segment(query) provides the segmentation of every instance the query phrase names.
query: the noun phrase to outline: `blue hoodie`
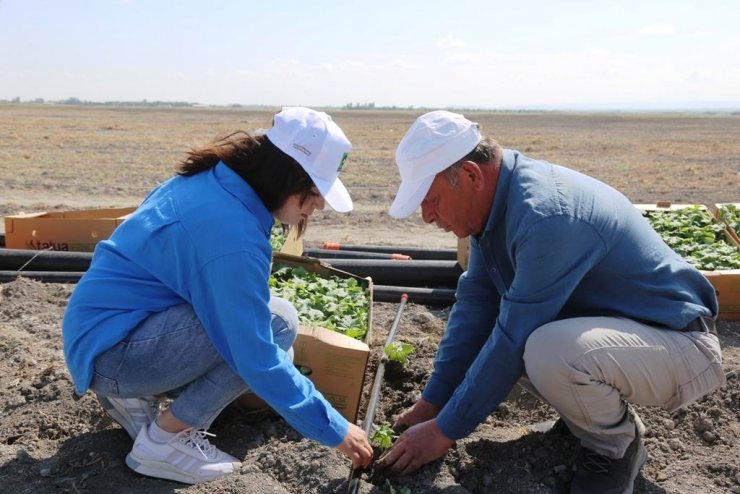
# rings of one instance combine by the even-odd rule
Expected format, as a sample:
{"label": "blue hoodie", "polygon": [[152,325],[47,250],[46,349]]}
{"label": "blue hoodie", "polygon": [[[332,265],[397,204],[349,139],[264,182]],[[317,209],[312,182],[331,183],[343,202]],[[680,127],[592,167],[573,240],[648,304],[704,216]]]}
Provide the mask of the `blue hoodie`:
{"label": "blue hoodie", "polygon": [[84,393],[91,383],[96,357],[122,340],[148,316],[183,303],[191,304],[216,349],[248,386],[303,435],[329,446],[341,444],[349,424],[295,368],[290,359],[272,340],[268,281],[271,259],[269,236],[274,219],[251,187],[223,162],[211,169],[191,176],[176,176],[156,188],[133,214],[117,228],[109,239],[98,244],[90,267],[73,292],[63,322],[64,353],[78,394]]}

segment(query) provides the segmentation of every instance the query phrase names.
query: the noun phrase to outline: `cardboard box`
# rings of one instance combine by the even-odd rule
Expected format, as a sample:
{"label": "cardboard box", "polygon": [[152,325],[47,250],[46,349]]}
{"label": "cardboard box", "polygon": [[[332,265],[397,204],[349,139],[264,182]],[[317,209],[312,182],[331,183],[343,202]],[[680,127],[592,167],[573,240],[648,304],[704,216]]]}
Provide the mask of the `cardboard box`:
{"label": "cardboard box", "polygon": [[[335,276],[342,278],[356,278],[362,286],[367,288],[370,301],[367,324],[368,330],[363,342],[340,333],[313,325],[301,325],[294,346],[294,362],[324,396],[345,418],[354,423],[357,417],[363,389],[366,369],[370,351],[368,344],[371,338],[372,326],[372,280],[335,269],[319,259],[300,257],[282,253],[274,253],[272,262],[295,267],[301,267],[324,277]],[[238,403],[246,408],[252,408],[261,400],[256,400],[254,395],[248,394],[238,398]]]}
{"label": "cardboard box", "polygon": [[68,211],[42,212],[5,216],[5,237],[6,248],[18,249],[68,251],[93,251],[97,242],[109,238],[115,228],[127,218],[136,208],[132,207],[120,208]]}
{"label": "cardboard box", "polygon": [[[740,320],[740,269],[731,269],[733,270],[701,271],[714,287],[719,305],[719,309],[718,320]],[[641,210],[674,210],[694,206],[694,204],[672,204],[666,200],[653,205],[645,204],[636,204],[635,206]],[[740,249],[740,245],[738,244],[730,233],[729,226],[725,230],[725,239],[727,243]],[[718,221],[716,216],[711,212],[711,208],[704,205],[699,205],[714,221]]]}
{"label": "cardboard box", "polygon": [[469,237],[461,238],[457,237],[457,261],[464,272],[467,268],[470,252],[470,241]]}
{"label": "cardboard box", "polygon": [[303,253],[303,237],[298,237],[298,231],[296,227],[291,226],[288,230],[285,241],[279,252],[285,254],[296,256],[301,256]]}

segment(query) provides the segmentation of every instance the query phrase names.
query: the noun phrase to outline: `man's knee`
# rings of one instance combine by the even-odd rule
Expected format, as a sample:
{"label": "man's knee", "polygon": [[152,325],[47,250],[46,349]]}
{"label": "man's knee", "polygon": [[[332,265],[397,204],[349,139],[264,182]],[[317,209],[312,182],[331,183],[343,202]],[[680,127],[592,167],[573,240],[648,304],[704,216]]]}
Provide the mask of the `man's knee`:
{"label": "man's knee", "polygon": [[567,340],[568,336],[567,332],[559,330],[562,324],[559,320],[541,326],[531,333],[526,342],[523,357],[525,367],[525,371],[527,375],[533,383],[537,383],[540,376],[547,376],[554,372],[563,365],[563,353],[561,349],[568,344]]}

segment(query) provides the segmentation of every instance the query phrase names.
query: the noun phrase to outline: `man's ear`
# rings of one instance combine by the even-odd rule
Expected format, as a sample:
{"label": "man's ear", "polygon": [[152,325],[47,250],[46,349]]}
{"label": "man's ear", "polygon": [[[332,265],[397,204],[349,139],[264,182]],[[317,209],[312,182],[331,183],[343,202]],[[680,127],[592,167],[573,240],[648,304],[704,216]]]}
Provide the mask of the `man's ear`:
{"label": "man's ear", "polygon": [[465,180],[475,188],[475,190],[481,190],[484,186],[484,177],[479,165],[472,161],[464,161],[459,171],[460,175],[459,176],[460,180]]}

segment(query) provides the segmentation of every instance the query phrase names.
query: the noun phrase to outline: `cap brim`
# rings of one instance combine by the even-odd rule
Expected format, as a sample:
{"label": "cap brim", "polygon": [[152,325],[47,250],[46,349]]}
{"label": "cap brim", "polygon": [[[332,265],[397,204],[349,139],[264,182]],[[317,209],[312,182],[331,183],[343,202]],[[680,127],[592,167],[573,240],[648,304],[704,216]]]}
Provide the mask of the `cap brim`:
{"label": "cap brim", "polygon": [[337,178],[331,182],[322,180],[312,177],[314,183],[325,200],[328,205],[334,210],[341,213],[350,212],[353,208],[352,200],[347,190],[339,178]]}
{"label": "cap brim", "polygon": [[418,182],[402,181],[394,201],[389,210],[389,216],[400,219],[405,218],[412,214],[419,206],[428,192],[435,177],[435,174]]}

